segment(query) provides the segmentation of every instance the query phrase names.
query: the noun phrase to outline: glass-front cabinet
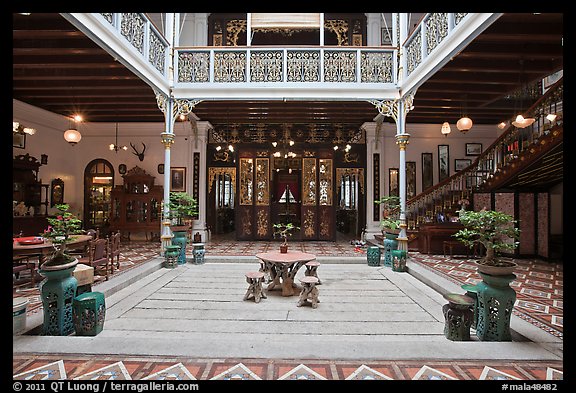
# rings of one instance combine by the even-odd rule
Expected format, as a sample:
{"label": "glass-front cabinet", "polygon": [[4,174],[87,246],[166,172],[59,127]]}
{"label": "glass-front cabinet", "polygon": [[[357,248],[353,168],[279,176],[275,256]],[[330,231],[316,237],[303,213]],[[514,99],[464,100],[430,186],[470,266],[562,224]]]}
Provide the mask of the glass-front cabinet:
{"label": "glass-front cabinet", "polygon": [[111,230],[116,231],[120,231],[123,237],[130,240],[130,235],[137,232],[145,234],[147,240],[153,240],[159,238],[161,227],[160,212],[161,214],[161,204],[163,196],[163,187],[159,185],[154,185],[155,177],[147,173],[141,168],[136,166],[123,175],[124,184],[115,186],[112,192]]}
{"label": "glass-front cabinet", "polygon": [[111,164],[107,161],[103,159],[96,159],[89,163],[86,167],[84,175],[84,228],[89,229],[99,229],[101,234],[105,235],[109,226],[110,202],[111,193],[114,182],[114,170]]}

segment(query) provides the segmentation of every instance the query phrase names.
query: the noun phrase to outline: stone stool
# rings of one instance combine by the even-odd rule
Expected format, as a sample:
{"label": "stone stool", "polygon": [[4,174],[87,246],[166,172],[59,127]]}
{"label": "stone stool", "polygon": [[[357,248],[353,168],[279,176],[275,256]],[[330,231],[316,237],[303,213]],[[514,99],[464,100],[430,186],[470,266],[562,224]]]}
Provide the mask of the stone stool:
{"label": "stone stool", "polygon": [[444,335],[451,341],[470,341],[470,329],[473,319],[473,313],[471,308],[474,304],[474,300],[468,296],[459,294],[449,293],[444,295],[444,297],[449,303],[444,305],[442,309],[445,319]]}
{"label": "stone stool", "polygon": [[319,280],[318,281],[316,285],[321,285],[322,283],[317,274],[317,270],[320,265],[320,263],[316,261],[310,261],[305,264],[306,269],[305,273],[304,271],[305,276],[310,276],[315,277]]}
{"label": "stone stool", "polygon": [[167,268],[176,268],[178,264],[178,260],[180,255],[180,248],[182,248],[178,245],[169,245],[165,247],[165,254],[164,252],[165,258],[164,267]]}
{"label": "stone stool", "polygon": [[77,336],[95,336],[100,333],[103,329],[106,311],[105,300],[103,293],[97,292],[86,292],[74,298],[73,309],[73,318],[75,330]]}
{"label": "stone stool", "polygon": [[406,250],[399,250],[395,249],[397,250],[391,250],[390,252],[392,259],[392,270],[396,272],[406,272],[407,270],[406,264],[407,258],[407,254]]}
{"label": "stone stool", "polygon": [[300,293],[300,297],[297,306],[299,307],[307,303],[311,304],[312,308],[317,308],[317,303],[319,303],[318,296],[318,290],[316,287],[319,281],[317,277],[311,276],[305,276],[299,280],[303,287]]}
{"label": "stone stool", "polygon": [[380,247],[376,246],[369,246],[367,250],[367,260],[368,266],[379,266],[381,261],[381,258]]}
{"label": "stone stool", "polygon": [[244,297],[244,300],[248,300],[252,296],[257,304],[260,302],[261,298],[267,298],[265,294],[262,289],[262,284],[264,277],[264,273],[260,271],[255,272],[249,272],[245,274],[247,283],[250,284]]}
{"label": "stone stool", "polygon": [[202,243],[193,243],[193,251],[192,249],[194,263],[197,264],[204,264],[205,251],[204,244]]}

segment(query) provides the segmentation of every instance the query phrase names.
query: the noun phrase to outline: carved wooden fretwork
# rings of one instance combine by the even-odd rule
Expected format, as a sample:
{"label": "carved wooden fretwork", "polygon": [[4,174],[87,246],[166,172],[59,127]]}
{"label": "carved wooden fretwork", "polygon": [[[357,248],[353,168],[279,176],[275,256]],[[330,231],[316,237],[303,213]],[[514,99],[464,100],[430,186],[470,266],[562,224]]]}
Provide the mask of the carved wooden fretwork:
{"label": "carved wooden fretwork", "polygon": [[232,185],[234,194],[236,190],[236,167],[209,167],[208,185],[209,187],[208,193],[210,193],[212,189],[215,180],[218,176],[223,175],[229,175]]}
{"label": "carved wooden fretwork", "polygon": [[246,32],[246,28],[247,22],[246,20],[228,20],[226,28],[226,46],[238,46],[238,37],[241,32]]}
{"label": "carved wooden fretwork", "polygon": [[337,186],[339,189],[341,185],[340,180],[345,176],[355,176],[358,180],[360,187],[360,192],[364,194],[364,168],[336,168],[336,178],[338,182]]}
{"label": "carved wooden fretwork", "polygon": [[326,20],[324,25],[326,29],[336,34],[338,42],[338,46],[348,46],[348,28],[349,30],[348,22],[344,20]]}

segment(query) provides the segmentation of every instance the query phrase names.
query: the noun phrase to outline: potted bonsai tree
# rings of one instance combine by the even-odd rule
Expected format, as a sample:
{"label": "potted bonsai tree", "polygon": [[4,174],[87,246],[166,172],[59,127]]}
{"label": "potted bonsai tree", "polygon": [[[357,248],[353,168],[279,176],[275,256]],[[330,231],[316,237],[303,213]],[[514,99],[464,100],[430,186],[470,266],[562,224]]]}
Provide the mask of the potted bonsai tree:
{"label": "potted bonsai tree", "polygon": [[519,245],[518,239],[520,234],[520,230],[516,226],[517,221],[511,215],[496,211],[483,209],[479,211],[469,211],[462,209],[458,212],[460,221],[465,228],[452,235],[471,249],[475,244],[481,244],[487,253],[477,262],[479,271],[485,273],[493,275],[507,274],[511,274],[516,264],[511,261],[503,260],[499,257],[498,253],[502,251],[510,251],[515,249]]}
{"label": "potted bonsai tree", "polygon": [[191,226],[191,222],[198,214],[198,205],[196,199],[185,192],[170,192],[170,199],[168,207],[168,218],[172,221],[171,229],[174,234],[171,243],[180,246],[180,253],[178,259],[179,264],[186,264],[186,255],[187,233]]}
{"label": "potted bonsai tree", "polygon": [[273,224],[274,234],[274,238],[279,237],[284,241],[280,246],[280,253],[287,253],[288,246],[287,241],[288,236],[292,236],[292,231],[301,229],[297,226],[291,223],[278,223]]}
{"label": "potted bonsai tree", "polygon": [[384,196],[378,200],[374,201],[374,203],[383,205],[383,216],[380,222],[380,226],[383,234],[388,238],[395,239],[398,235],[400,231],[400,198],[397,196]]}
{"label": "potted bonsai tree", "polygon": [[170,192],[170,200],[168,208],[168,217],[171,221],[173,230],[180,229],[176,227],[187,227],[183,230],[190,228],[192,220],[198,216],[198,205],[196,199],[185,192]]}
{"label": "potted bonsai tree", "polygon": [[77,264],[76,258],[66,253],[66,245],[71,239],[71,235],[83,233],[81,231],[82,221],[69,211],[70,207],[68,204],[58,204],[54,207],[60,212],[56,216],[47,218],[49,225],[47,229],[42,234],[43,237],[51,239],[55,251],[41,267],[42,270],[53,270],[53,268],[62,268],[62,266],[67,266],[72,263]]}

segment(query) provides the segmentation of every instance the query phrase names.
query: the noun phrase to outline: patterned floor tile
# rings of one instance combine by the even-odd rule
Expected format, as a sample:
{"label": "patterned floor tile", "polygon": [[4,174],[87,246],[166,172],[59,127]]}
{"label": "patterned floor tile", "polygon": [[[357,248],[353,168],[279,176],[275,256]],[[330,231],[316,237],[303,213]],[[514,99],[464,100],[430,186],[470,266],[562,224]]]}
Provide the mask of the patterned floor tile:
{"label": "patterned floor tile", "polygon": [[239,363],[229,368],[210,378],[212,380],[261,380],[262,378],[242,363]]}
{"label": "patterned floor tile", "polygon": [[177,364],[161,370],[154,372],[141,380],[197,380],[182,363],[177,363]]}
{"label": "patterned floor tile", "polygon": [[438,369],[424,365],[412,376],[411,380],[456,380],[457,378],[443,370]]}
{"label": "patterned floor tile", "polygon": [[21,380],[60,380],[67,379],[67,375],[65,369],[63,359],[55,362],[44,365],[21,373],[14,375],[12,379]]}
{"label": "patterned floor tile", "polygon": [[488,366],[485,366],[483,370],[478,379],[481,380],[517,380],[521,379],[505,372],[496,369]]}
{"label": "patterned floor tile", "polygon": [[278,380],[324,380],[328,379],[326,375],[322,375],[316,371],[307,366],[303,364],[299,364],[298,366],[290,370],[279,377]]}
{"label": "patterned floor tile", "polygon": [[394,379],[385,374],[363,364],[363,365],[358,368],[348,376],[344,379],[349,380],[391,380]]}
{"label": "patterned floor tile", "polygon": [[131,380],[130,374],[122,361],[117,362],[98,369],[87,373],[72,379],[76,380]]}

